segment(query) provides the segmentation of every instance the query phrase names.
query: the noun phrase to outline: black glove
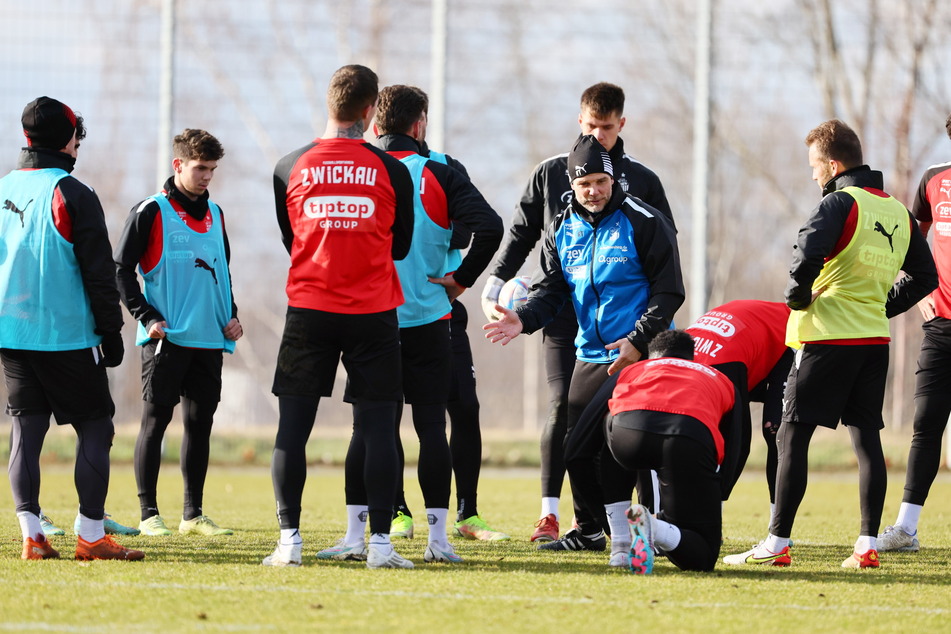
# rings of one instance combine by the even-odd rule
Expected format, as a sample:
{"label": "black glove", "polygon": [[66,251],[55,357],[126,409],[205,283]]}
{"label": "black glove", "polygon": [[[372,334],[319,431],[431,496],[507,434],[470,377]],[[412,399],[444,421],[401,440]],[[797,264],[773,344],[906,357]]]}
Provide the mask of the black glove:
{"label": "black glove", "polygon": [[117,367],[122,362],[124,354],[124,346],[121,334],[120,332],[103,334],[100,346],[100,351],[102,359],[102,364],[106,367]]}

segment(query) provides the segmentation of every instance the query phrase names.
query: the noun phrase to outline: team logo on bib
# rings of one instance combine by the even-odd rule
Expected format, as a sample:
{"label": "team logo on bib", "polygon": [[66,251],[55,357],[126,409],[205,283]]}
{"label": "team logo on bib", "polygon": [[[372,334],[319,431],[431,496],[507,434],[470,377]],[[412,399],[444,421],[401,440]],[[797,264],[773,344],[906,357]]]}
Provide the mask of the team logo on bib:
{"label": "team logo on bib", "polygon": [[358,229],[362,221],[366,221],[374,215],[375,209],[375,204],[372,198],[357,196],[319,196],[309,198],[304,202],[303,209],[304,213],[307,217],[319,220],[321,228],[328,229]]}
{"label": "team logo on bib", "polygon": [[693,329],[707,330],[718,334],[724,337],[730,337],[734,335],[736,330],[734,325],[728,320],[708,315],[704,315],[697,320],[691,327]]}

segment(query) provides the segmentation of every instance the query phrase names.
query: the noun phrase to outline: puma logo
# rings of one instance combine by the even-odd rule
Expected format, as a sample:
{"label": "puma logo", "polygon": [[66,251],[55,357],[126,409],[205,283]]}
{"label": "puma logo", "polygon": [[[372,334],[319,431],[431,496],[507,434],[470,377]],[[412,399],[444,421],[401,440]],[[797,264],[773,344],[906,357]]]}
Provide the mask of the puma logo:
{"label": "puma logo", "polygon": [[25,227],[24,216],[25,212],[30,205],[34,201],[31,199],[21,211],[11,200],[7,199],[3,205],[3,209],[8,210],[18,215],[21,222],[21,227]]}
{"label": "puma logo", "polygon": [[886,237],[889,243],[891,251],[894,252],[893,243],[893,236],[899,225],[896,224],[890,233],[886,231],[884,227],[880,222],[876,221],[874,225],[874,231],[880,233]]}
{"label": "puma logo", "polygon": [[[200,258],[195,258],[195,268],[200,268],[206,270],[210,272],[213,278],[216,285],[218,284],[217,276],[214,269],[206,262]],[[218,260],[214,259],[213,264]]]}
{"label": "puma logo", "polygon": [[575,166],[575,176],[578,177],[582,176],[586,174],[586,167],[587,163],[585,161],[585,163],[581,165]]}

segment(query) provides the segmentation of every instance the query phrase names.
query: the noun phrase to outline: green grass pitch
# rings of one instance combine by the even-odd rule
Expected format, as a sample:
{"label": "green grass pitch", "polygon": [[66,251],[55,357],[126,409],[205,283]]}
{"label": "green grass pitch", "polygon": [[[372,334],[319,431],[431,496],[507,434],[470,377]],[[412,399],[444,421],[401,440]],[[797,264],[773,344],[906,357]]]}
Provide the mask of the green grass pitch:
{"label": "green grass pitch", "polygon": [[[811,630],[821,632],[934,632],[951,630],[951,478],[944,471],[933,489],[923,515],[920,553],[882,554],[882,569],[863,572],[839,568],[858,532],[857,474],[851,472],[813,474],[795,528],[792,567],[784,569],[719,566],[712,574],[682,573],[661,557],[652,576],[640,577],[607,566],[607,553],[538,553],[527,540],[538,512],[538,480],[535,470],[487,470],[482,479],[479,510],[491,525],[514,536],[510,543],[484,543],[453,539],[464,564],[424,564],[425,526],[418,526],[415,540],[397,542],[398,550],[417,564],[416,570],[369,570],[360,562],[316,562],[314,552],[333,543],[345,530],[341,470],[312,468],[305,491],[302,533],[305,541],[305,566],[295,569],[265,569],[259,561],[273,549],[277,531],[269,472],[262,468],[211,468],[206,488],[205,511],[222,525],[237,529],[233,537],[119,538],[124,543],[147,551],[146,562],[77,562],[71,559],[75,542],[69,530],[77,507],[70,468],[52,464],[44,469],[41,500],[45,511],[69,533],[52,539],[65,558],[59,561],[27,562],[19,560],[20,538],[7,481],[0,485],[0,585],[0,631],[120,632],[212,632],[383,631],[418,632],[773,632]],[[725,509],[723,554],[739,552],[766,535],[768,504],[763,478],[751,472],[741,482]],[[137,500],[130,466],[115,466],[107,509],[121,523],[138,524]],[[175,465],[165,464],[159,484],[160,506],[170,526],[176,526],[181,506],[181,478]],[[902,485],[902,473],[891,474],[884,523],[894,520]],[[406,472],[412,510],[422,514],[422,502],[411,471]],[[564,520],[571,516],[569,498],[561,501]]]}

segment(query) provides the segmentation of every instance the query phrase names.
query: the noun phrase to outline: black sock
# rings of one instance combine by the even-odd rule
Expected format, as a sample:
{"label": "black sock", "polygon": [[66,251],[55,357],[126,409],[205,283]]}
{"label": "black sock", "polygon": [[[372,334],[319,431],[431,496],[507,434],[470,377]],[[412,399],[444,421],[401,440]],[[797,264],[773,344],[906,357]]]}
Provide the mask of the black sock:
{"label": "black sock", "polygon": [[478,515],[476,500],[476,496],[474,495],[469,498],[459,498],[457,506],[457,516],[456,521],[462,521]]}

